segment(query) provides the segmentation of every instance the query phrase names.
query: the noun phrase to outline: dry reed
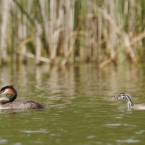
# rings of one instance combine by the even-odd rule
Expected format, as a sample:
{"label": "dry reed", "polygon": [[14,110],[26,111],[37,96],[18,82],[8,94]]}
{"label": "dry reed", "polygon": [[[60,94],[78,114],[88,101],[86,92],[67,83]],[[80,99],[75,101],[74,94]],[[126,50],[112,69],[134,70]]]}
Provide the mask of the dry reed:
{"label": "dry reed", "polygon": [[19,61],[17,59],[17,55],[21,55],[21,59],[23,63],[27,63],[27,57],[34,58],[34,62],[39,65],[41,62],[54,63],[59,63],[63,65],[67,63],[84,62],[93,62],[102,67],[111,62],[117,64],[126,61],[126,59],[135,64],[143,60],[143,55],[139,55],[145,52],[143,49],[145,41],[144,40],[145,35],[144,28],[144,12],[145,2],[142,0],[138,1],[132,0],[119,1],[115,0],[105,0],[101,1],[91,0],[37,0],[1,0],[0,3],[1,8],[0,13],[1,22],[0,23],[0,66],[2,62],[9,62],[11,57],[13,62]]}

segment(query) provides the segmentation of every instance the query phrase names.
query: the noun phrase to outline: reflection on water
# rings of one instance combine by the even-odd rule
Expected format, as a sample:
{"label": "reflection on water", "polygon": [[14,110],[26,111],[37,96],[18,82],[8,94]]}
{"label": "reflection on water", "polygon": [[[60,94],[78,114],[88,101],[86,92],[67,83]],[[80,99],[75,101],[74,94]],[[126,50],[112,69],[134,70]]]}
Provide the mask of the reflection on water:
{"label": "reflection on water", "polygon": [[40,110],[4,110],[0,111],[0,144],[11,144],[15,145],[30,144],[58,144],[74,145],[83,144],[87,145],[96,144],[108,145],[115,144],[121,145],[122,144],[141,144],[145,141],[144,136],[145,132],[144,111],[131,110],[127,110],[125,101],[110,101],[111,98],[121,92],[125,92],[130,93],[133,97],[134,102],[140,103],[145,102],[145,84],[144,69],[131,66],[122,66],[115,68],[112,66],[108,66],[99,70],[95,65],[67,66],[59,67],[61,66],[53,66],[45,65],[39,66],[29,65],[27,66],[18,66],[20,67],[12,66],[13,67],[6,66],[2,67],[0,73],[0,87],[10,84],[14,85],[18,92],[18,96],[17,100],[28,99],[44,102],[48,104],[48,109],[39,111]]}
{"label": "reflection on water", "polygon": [[[48,97],[54,99],[59,99],[62,97],[67,97],[71,98],[75,97],[75,94],[79,92],[90,95],[96,95],[96,90],[98,95],[102,95],[105,91],[110,97],[114,94],[118,93],[118,89],[121,93],[121,91],[127,91],[133,94],[135,92],[142,87],[140,83],[141,80],[142,82],[142,74],[143,72],[134,67],[130,68],[124,68],[126,67],[118,68],[112,68],[114,67],[108,68],[110,67],[99,70],[96,69],[98,68],[93,65],[75,66],[76,67],[71,66],[67,67],[63,66],[64,67],[56,67],[58,66],[51,67],[48,65],[44,65],[39,67],[37,66],[26,66],[22,65],[17,71],[16,69],[9,67],[5,67],[1,68],[0,78],[1,86],[1,87],[8,84],[12,84],[21,91],[21,89],[25,92],[30,90],[31,93],[32,89],[39,92],[42,91],[48,91],[50,92],[48,93],[53,95]],[[61,95],[63,92],[64,96]],[[103,87],[103,93],[102,91],[101,93],[102,89]]]}

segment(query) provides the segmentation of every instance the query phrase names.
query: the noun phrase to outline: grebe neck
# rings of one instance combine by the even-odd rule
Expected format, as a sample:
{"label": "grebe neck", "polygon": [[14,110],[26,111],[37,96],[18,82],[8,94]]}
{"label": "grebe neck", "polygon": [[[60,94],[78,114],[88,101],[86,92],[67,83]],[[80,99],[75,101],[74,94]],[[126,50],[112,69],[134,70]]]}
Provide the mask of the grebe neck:
{"label": "grebe neck", "polygon": [[13,102],[17,97],[17,92],[16,91],[11,94],[7,94],[6,96],[9,100],[9,102]]}
{"label": "grebe neck", "polygon": [[126,102],[127,100],[127,105],[129,109],[131,106],[134,106],[134,104],[132,100],[130,95],[126,95],[125,98]]}

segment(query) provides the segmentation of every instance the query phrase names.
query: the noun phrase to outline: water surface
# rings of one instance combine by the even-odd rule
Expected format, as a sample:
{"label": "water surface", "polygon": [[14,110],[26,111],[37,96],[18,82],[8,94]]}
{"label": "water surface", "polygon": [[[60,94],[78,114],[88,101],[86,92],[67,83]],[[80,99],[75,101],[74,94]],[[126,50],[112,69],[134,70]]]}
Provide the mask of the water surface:
{"label": "water surface", "polygon": [[131,94],[135,103],[145,103],[145,80],[144,67],[122,66],[116,68],[108,66],[99,70],[95,65],[83,65],[79,66],[57,67],[58,66],[51,67],[47,65],[43,65],[39,67],[32,65],[25,66],[15,67],[5,66],[1,68],[0,77],[0,87],[10,84],[14,85],[18,92],[18,96],[17,100],[29,99],[44,102],[49,106],[46,110],[30,110],[20,111],[6,110],[0,111],[0,144],[16,145],[37,144],[43,144],[53,145],[57,144],[64,145],[109,145],[140,144],[144,144],[145,140],[144,136],[145,134],[145,111],[141,110],[127,110],[125,101],[110,101],[110,98],[121,92],[126,92]]}

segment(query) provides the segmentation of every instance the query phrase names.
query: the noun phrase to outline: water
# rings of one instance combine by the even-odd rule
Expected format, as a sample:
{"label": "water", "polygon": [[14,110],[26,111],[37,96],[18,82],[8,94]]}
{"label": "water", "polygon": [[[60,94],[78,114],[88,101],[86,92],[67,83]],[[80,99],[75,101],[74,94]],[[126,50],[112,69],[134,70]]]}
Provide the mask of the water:
{"label": "water", "polygon": [[96,65],[87,65],[63,67],[51,67],[44,65],[36,68],[33,64],[28,66],[12,67],[6,66],[1,68],[0,77],[0,87],[10,84],[14,85],[18,92],[18,96],[17,100],[32,99],[37,101],[46,102],[49,107],[45,110],[6,110],[0,111],[0,144],[17,145],[34,145],[32,144],[53,145],[57,144],[64,145],[117,145],[134,144],[144,144],[145,140],[144,136],[145,134],[145,111],[141,110],[128,110],[126,107],[126,102],[122,101],[111,101],[110,98],[121,92],[126,92],[131,94],[135,103],[145,103],[145,77],[144,69],[140,67],[123,66],[116,68],[110,66],[97,70]]}

